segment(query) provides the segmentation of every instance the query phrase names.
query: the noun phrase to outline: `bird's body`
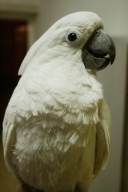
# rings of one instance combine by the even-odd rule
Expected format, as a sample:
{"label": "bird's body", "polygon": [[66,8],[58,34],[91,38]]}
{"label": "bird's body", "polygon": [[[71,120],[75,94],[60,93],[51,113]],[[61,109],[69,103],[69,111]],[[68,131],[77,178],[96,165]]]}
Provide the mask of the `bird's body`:
{"label": "bird's body", "polygon": [[[45,192],[69,192],[80,191],[87,192],[93,179],[106,164],[109,154],[109,147],[110,139],[109,135],[110,127],[110,116],[108,107],[103,97],[102,85],[98,82],[97,77],[94,71],[87,71],[81,59],[81,49],[87,40],[95,30],[100,28],[102,24],[98,16],[88,13],[78,13],[78,18],[82,15],[87,16],[87,20],[92,17],[91,23],[86,26],[79,26],[79,32],[87,30],[86,35],[84,38],[84,43],[80,41],[72,49],[65,40],[62,44],[64,37],[63,33],[69,33],[73,26],[73,31],[78,30],[74,25],[75,20],[70,30],[68,24],[69,20],[66,21],[63,27],[59,29],[60,23],[55,24],[35,45],[21,67],[20,72],[23,75],[15,90],[7,108],[4,121],[3,140],[5,159],[8,169],[21,180],[28,185],[38,190],[42,190]],[[53,40],[46,42],[46,38],[50,33],[51,37],[53,32],[54,36]],[[59,39],[54,38],[60,34]],[[61,34],[62,28],[64,32]],[[45,44],[41,47],[43,42]],[[83,18],[83,23],[85,23]]]}

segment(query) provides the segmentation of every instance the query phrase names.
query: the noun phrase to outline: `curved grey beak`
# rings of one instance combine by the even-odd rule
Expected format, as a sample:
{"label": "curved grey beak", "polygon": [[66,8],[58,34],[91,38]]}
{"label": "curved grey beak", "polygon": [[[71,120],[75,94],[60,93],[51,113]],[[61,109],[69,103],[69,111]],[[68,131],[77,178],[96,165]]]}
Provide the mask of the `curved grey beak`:
{"label": "curved grey beak", "polygon": [[82,53],[82,59],[84,64],[87,69],[98,70],[100,70],[108,66],[109,63],[113,63],[115,59],[116,51],[114,43],[110,37],[101,29],[99,29],[95,31],[89,40],[83,48]]}

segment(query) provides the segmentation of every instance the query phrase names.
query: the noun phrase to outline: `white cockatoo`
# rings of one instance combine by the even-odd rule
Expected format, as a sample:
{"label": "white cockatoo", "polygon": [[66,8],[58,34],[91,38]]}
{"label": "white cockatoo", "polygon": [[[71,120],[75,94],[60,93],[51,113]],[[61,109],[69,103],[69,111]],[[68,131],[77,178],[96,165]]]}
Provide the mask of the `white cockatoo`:
{"label": "white cockatoo", "polygon": [[25,58],[19,70],[19,74],[23,75],[13,93],[6,110],[3,125],[3,145],[5,162],[9,171],[16,176],[23,185],[33,192],[87,192],[93,180],[101,170],[105,167],[108,160],[110,149],[110,130],[111,122],[109,109],[105,101],[101,83],[97,80],[96,71],[100,70],[106,67],[109,63],[113,63],[115,56],[115,47],[113,42],[109,36],[103,31],[103,24],[99,16],[91,12],[77,12],[66,16],[55,23],[31,48]]}

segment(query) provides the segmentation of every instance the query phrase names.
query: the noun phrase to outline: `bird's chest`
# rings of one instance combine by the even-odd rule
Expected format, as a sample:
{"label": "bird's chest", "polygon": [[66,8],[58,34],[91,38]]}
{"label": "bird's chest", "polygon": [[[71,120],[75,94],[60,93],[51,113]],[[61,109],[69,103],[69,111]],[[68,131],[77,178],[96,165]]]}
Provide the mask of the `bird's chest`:
{"label": "bird's chest", "polygon": [[[15,151],[16,163],[18,167],[21,178],[31,185],[31,184],[35,183],[35,188],[39,187],[44,188],[48,186],[55,185],[60,181],[67,182],[67,174],[69,179],[73,179],[73,183],[78,182],[76,181],[81,180],[86,170],[90,170],[91,174],[93,171],[95,152],[95,138],[96,132],[94,124],[92,125],[74,124],[70,124],[66,123],[56,122],[56,120],[51,118],[50,123],[46,117],[45,122],[45,127],[44,124],[44,119],[36,118],[31,123],[29,122],[26,123],[25,130],[23,126],[17,133],[17,142],[15,147]],[[78,175],[79,176],[74,178],[74,175]]]}
{"label": "bird's chest", "polygon": [[[70,179],[72,184],[82,180],[82,178],[85,172],[89,173],[91,178],[93,173],[95,154],[95,149],[96,131],[95,124],[99,121],[98,110],[98,103],[102,95],[101,86],[92,88],[90,82],[81,86],[71,83],[64,83],[61,88],[57,80],[55,85],[51,81],[44,87],[43,92],[38,92],[38,94],[32,94],[29,98],[29,94],[25,95],[27,103],[26,102],[27,109],[24,113],[24,116],[29,117],[28,120],[23,121],[22,127],[18,127],[16,136],[17,142],[15,146],[15,151],[14,151],[16,163],[19,174],[24,181],[31,185],[34,183],[35,188],[46,188],[53,185],[56,186],[61,183],[67,185]],[[19,116],[22,115],[19,104]],[[77,175],[75,179],[73,175]],[[29,90],[31,92],[30,87]]]}

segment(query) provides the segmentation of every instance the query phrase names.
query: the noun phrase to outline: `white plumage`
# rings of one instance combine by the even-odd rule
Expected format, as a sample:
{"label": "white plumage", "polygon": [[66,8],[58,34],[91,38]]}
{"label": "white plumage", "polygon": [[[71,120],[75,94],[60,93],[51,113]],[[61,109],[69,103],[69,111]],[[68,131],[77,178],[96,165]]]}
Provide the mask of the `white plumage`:
{"label": "white plumage", "polygon": [[[103,95],[102,86],[98,81],[95,72],[86,69],[81,59],[82,49],[95,30],[103,27],[102,21],[96,14],[89,12],[79,12],[67,16],[55,23],[30,49],[21,66],[19,72],[22,76],[11,98],[6,111],[3,126],[3,141],[5,161],[9,171],[26,183],[36,189],[44,190],[44,192],[71,192],[78,188],[83,192],[87,192],[93,179],[106,164],[108,159],[110,148],[110,115],[109,110]],[[67,38],[70,32],[76,32],[78,39],[74,42],[69,42]]]}

